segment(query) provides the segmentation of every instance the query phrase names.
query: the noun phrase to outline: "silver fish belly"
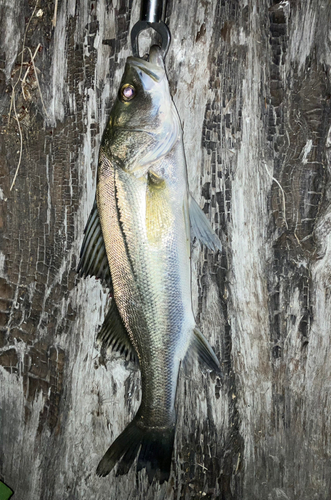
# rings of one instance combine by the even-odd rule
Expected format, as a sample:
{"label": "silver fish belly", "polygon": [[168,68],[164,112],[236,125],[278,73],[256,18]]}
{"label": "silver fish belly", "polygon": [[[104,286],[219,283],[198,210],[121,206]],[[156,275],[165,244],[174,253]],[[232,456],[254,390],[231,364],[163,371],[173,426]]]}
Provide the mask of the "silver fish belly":
{"label": "silver fish belly", "polygon": [[[189,194],[181,128],[177,112],[171,98],[160,51],[156,47],[151,49],[149,62],[136,58],[128,58],[118,97],[112,111],[100,150],[96,199],[97,203],[87,226],[80,264],[81,274],[107,275],[113,290],[112,304],[99,337],[106,346],[112,347],[117,343],[137,358],[141,372],[142,398],[140,407],[134,419],[110,447],[99,464],[96,472],[103,477],[119,462],[117,473],[126,474],[138,454],[137,471],[146,468],[150,483],[155,476],[161,483],[169,478],[176,420],[175,409],[175,396],[181,362],[193,351],[213,370],[220,372],[220,365],[208,342],[196,328],[191,302],[190,245],[192,234],[213,250],[221,249],[220,242],[203,213]],[[109,266],[106,273],[105,255]]]}

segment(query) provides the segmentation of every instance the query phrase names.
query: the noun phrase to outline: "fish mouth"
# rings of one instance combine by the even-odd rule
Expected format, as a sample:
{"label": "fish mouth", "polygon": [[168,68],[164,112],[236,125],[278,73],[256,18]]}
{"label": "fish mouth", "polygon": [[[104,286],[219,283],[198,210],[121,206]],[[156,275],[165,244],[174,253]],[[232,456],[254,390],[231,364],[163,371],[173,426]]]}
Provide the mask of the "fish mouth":
{"label": "fish mouth", "polygon": [[151,47],[148,59],[148,61],[144,59],[135,57],[128,57],[127,61],[130,65],[143,71],[155,81],[158,82],[162,80],[165,76],[165,71],[161,48],[156,45]]}

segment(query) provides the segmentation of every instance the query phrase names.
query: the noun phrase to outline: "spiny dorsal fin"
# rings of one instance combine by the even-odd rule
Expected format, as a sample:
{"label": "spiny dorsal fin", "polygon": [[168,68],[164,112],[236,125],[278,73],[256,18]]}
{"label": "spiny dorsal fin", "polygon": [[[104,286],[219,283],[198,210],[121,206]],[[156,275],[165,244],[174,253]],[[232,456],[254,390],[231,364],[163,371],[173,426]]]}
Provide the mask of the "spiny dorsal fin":
{"label": "spiny dorsal fin", "polygon": [[222,245],[220,240],[211,226],[209,221],[204,213],[198,204],[190,194],[189,199],[189,211],[191,231],[191,240],[195,237],[198,239],[211,250],[214,251],[218,250],[222,251]]}
{"label": "spiny dorsal fin", "polygon": [[214,371],[218,375],[222,377],[222,372],[220,364],[218,359],[209,343],[202,333],[196,328],[194,328],[192,337],[191,342],[184,361],[184,367],[186,372],[192,361],[195,353],[196,355],[197,353],[199,362],[204,365],[210,370]]}
{"label": "spiny dorsal fin", "polygon": [[138,363],[138,359],[134,348],[129,337],[117,308],[115,300],[112,298],[110,307],[103,324],[97,336],[97,342],[101,343],[102,349],[106,350],[109,349],[119,352],[125,356],[125,359]]}
{"label": "spiny dorsal fin", "polygon": [[112,286],[111,276],[107,256],[100,223],[96,200],[95,201],[88,220],[84,232],[85,235],[81,249],[79,265],[77,271],[79,275],[85,277],[90,276],[94,276],[101,279],[103,284],[111,290]]}

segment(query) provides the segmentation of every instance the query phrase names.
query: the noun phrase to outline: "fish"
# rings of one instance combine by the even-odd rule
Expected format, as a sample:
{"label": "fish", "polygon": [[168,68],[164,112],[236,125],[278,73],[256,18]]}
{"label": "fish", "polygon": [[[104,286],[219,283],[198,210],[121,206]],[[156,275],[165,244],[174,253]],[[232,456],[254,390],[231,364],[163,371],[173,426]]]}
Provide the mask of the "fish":
{"label": "fish", "polygon": [[155,479],[161,483],[169,480],[176,424],[175,398],[181,365],[189,364],[196,357],[210,370],[221,376],[221,366],[210,344],[197,327],[192,309],[191,286],[191,241],[198,239],[212,251],[222,251],[222,245],[206,216],[189,191],[181,122],[172,99],[161,50],[156,46],[152,46],[147,60],[137,57],[128,57],[117,97],[112,108],[100,147],[95,201],[85,229],[78,270],[81,276],[96,276],[111,290],[112,296],[110,307],[97,338],[103,348],[116,350],[138,365],[141,373],[142,398],[140,406],[133,420],[115,440],[103,456],[96,471],[99,476],[107,476],[117,463],[117,475],[127,474],[137,456],[137,472],[145,468],[150,484]]}

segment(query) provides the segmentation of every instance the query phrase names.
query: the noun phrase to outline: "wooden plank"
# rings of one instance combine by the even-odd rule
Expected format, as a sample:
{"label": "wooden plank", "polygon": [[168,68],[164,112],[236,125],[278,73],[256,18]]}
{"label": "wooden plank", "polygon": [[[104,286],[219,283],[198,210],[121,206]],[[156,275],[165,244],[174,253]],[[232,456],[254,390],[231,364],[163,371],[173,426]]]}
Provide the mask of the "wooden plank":
{"label": "wooden plank", "polygon": [[[126,0],[63,0],[57,4],[55,27],[55,3],[14,0],[0,3],[1,26],[0,41],[0,405],[0,479],[15,491],[15,498],[52,500],[202,498],[229,500],[330,499],[330,366],[329,335],[331,324],[330,291],[330,43],[328,35],[331,7],[325,0],[266,2],[247,0],[168,2],[167,19],[173,37],[166,64],[172,92],[183,126],[190,187],[224,242],[224,253],[215,255],[196,246],[192,255],[193,304],[198,323],[220,357],[225,374],[222,387],[214,377],[195,368],[180,380],[178,399],[178,424],[170,483],[149,486],[145,472],[116,478],[114,472],[102,480],[95,475],[96,466],[107,447],[133,417],[140,400],[140,375],[120,359],[103,360],[94,344],[97,328],[102,323],[108,296],[95,279],[78,280],[75,272],[85,223],[94,200],[96,168],[100,141],[130,48],[128,40],[131,27],[139,16],[139,3]],[[21,155],[21,160],[14,187],[9,190]]]}

